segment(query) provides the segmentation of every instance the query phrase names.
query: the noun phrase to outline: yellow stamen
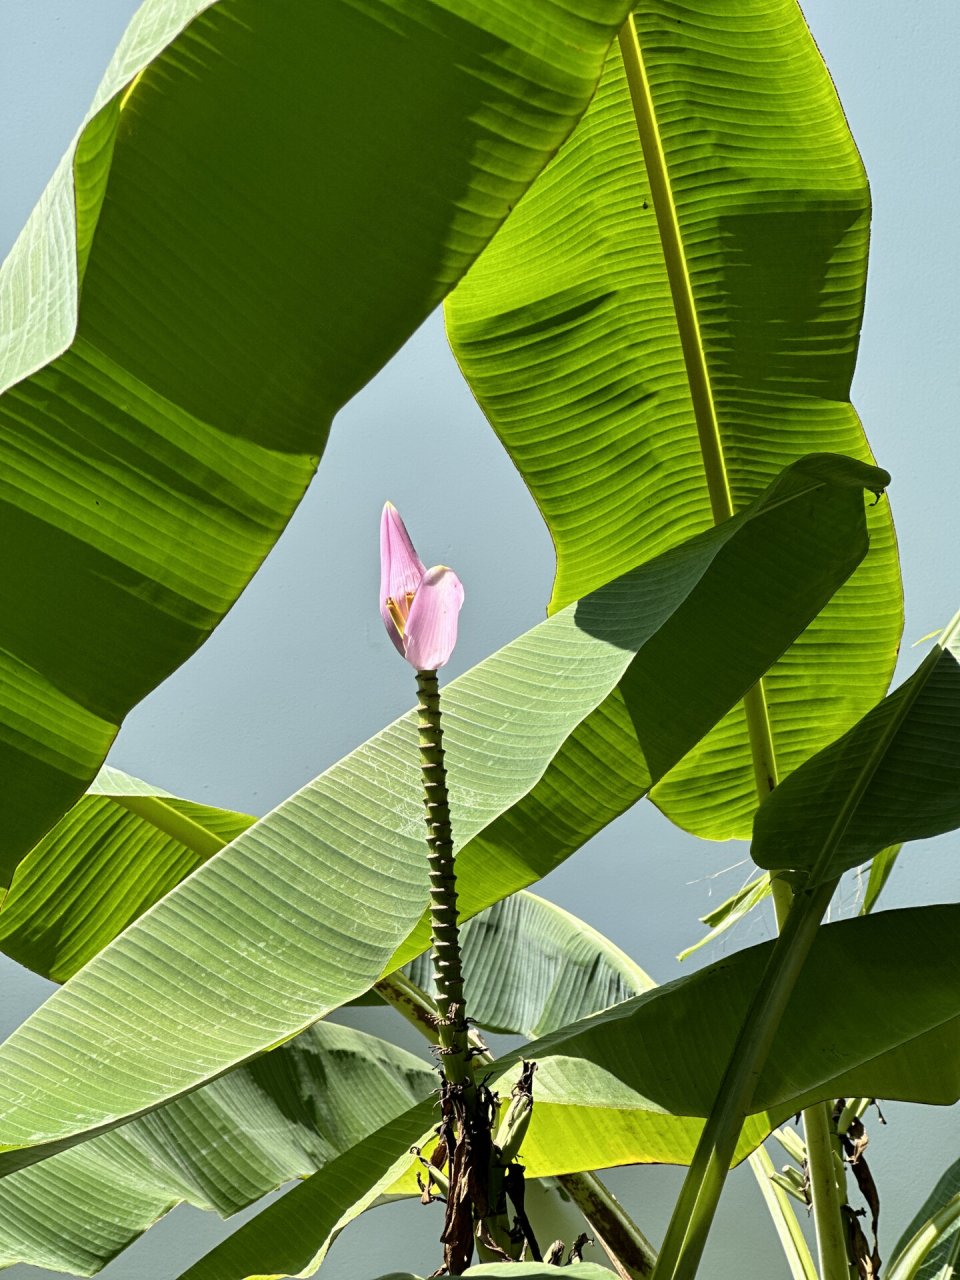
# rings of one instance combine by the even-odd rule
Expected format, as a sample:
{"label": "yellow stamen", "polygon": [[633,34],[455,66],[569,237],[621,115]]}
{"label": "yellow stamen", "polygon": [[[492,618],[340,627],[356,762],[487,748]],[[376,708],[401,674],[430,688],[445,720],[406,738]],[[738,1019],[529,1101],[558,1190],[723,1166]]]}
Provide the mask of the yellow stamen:
{"label": "yellow stamen", "polygon": [[403,616],[397,603],[393,598],[388,597],[386,601],[386,607],[399,633],[402,637],[404,628],[403,623]]}
{"label": "yellow stamen", "polygon": [[386,600],[386,607],[401,637],[404,635],[405,621],[414,597],[415,592],[405,592],[405,605],[402,606],[390,596]]}

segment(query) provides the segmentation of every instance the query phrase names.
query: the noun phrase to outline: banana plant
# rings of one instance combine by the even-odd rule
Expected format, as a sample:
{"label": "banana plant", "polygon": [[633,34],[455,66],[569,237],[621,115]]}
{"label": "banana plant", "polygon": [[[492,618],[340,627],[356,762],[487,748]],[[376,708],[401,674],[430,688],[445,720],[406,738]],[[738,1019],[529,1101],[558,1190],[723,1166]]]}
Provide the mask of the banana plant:
{"label": "banana plant", "polygon": [[[425,950],[428,885],[422,850],[415,715],[395,722],[228,844],[94,957],[0,1048],[0,1104],[4,1116],[0,1170],[20,1167],[149,1111],[279,1042],[366,990],[377,977]],[[788,467],[748,510],[633,571],[548,619],[446,687],[446,765],[460,780],[452,804],[461,910],[466,917],[535,881],[641,796],[735,703],[861,561],[866,549],[864,487],[882,487],[887,474],[854,460],[819,456]],[[716,675],[704,686],[690,680],[703,642],[712,645]],[[735,588],[765,573],[774,544],[783,548],[764,593]],[[69,1044],[70,1073],[52,1048]],[[543,808],[564,815],[544,831]],[[149,988],[141,981],[144,964],[153,975]]]}
{"label": "banana plant", "polygon": [[[900,843],[959,825],[957,625],[909,681],[883,702],[901,627],[899,572],[885,485],[848,398],[863,308],[869,207],[865,177],[830,79],[793,0],[664,0],[475,5],[471,0],[283,0],[146,0],[112,63],[81,131],[0,275],[0,450],[11,545],[0,634],[0,765],[9,784],[0,870],[9,889],[0,918],[0,948],[65,985],[0,1048],[0,1189],[9,1191],[14,1252],[32,1215],[41,1225],[34,1261],[55,1255],[49,1218],[59,1185],[77,1188],[76,1242],[108,1153],[126,1152],[125,1178],[70,1263],[95,1268],[178,1198],[239,1206],[293,1173],[305,1180],[187,1274],[193,1280],[313,1273],[337,1232],[384,1193],[411,1188],[408,1146],[426,1148],[433,1123],[422,1066],[319,1024],[324,1015],[374,991],[429,1026],[431,990],[413,964],[428,943],[414,716],[403,716],[261,820],[193,804],[109,772],[85,795],[125,712],[204,641],[272,546],[316,467],[333,415],[444,297],[451,343],[468,382],[545,516],[559,556],[550,617],[444,689],[445,736],[462,921],[500,902],[492,947],[475,951],[486,1024],[534,1037],[538,1103],[522,1150],[530,1176],[580,1176],[621,1162],[670,1161],[691,1166],[654,1272],[658,1280],[693,1277],[727,1171],[795,1110],[805,1108],[823,1280],[848,1280],[824,1101],[841,1093],[946,1103],[957,1099],[956,907],[916,908],[820,927],[839,874],[875,857],[874,899]],[[602,941],[552,920],[567,941],[559,988],[522,990],[517,964],[547,950],[549,910],[515,897],[647,793],[675,822],[710,839],[750,834],[783,928],[780,938],[659,989]],[[216,1157],[258,1089],[283,1109],[337,1101],[326,1056],[336,1057],[364,1094],[389,1099],[330,1135],[324,1127],[245,1148],[247,1191],[225,1191]],[[590,1182],[580,1197],[621,1234],[613,1265],[633,1280],[655,1265],[642,1233]],[[838,971],[858,990],[857,1036],[826,996]],[[213,1141],[182,1170],[185,1116]],[[405,657],[409,651],[407,589],[388,612]],[[471,1268],[466,1275],[548,1275],[540,1263]],[[592,980],[577,999],[576,933]]]}
{"label": "banana plant", "polygon": [[[865,176],[828,74],[794,0],[743,0],[731,8],[695,0],[656,0],[638,7],[624,25],[593,102],[574,134],[446,305],[451,344],[474,392],[537,499],[559,550],[554,605],[607,571],[620,554],[649,554],[693,527],[729,518],[774,468],[815,437],[827,447],[870,456],[849,392],[862,314],[870,205]],[[782,778],[853,723],[884,692],[892,672],[901,625],[899,575],[889,513],[876,509],[872,557],[758,686],[654,789],[653,798],[676,823],[703,837],[748,836],[757,807]],[[790,891],[776,879],[771,883],[779,922],[785,921]],[[823,1135],[824,1114],[812,1113],[808,1120]],[[828,1164],[821,1140],[814,1162]]]}
{"label": "banana plant", "polygon": [[[87,1270],[102,1264],[177,1199],[231,1213],[292,1176],[309,1177],[283,1201],[267,1208],[186,1275],[192,1277],[247,1277],[256,1265],[271,1273],[322,1263],[333,1234],[384,1192],[417,1195],[411,1176],[397,1183],[407,1146],[427,1138],[435,1123],[434,1110],[420,1101],[432,1088],[431,1070],[400,1050],[343,1028],[318,1024],[284,1046],[142,1119],[0,1180],[0,1257]],[[463,949],[474,1018],[481,1028],[541,1038],[526,1048],[540,1063],[537,1107],[524,1158],[537,1175],[577,1172],[576,1165],[689,1160],[699,1123],[689,1117],[706,1114],[742,1009],[761,973],[771,944],[750,950],[662,989],[610,942],[543,900],[521,893],[479,918]],[[926,1101],[948,1101],[960,1087],[954,1048],[960,1023],[953,971],[957,908],[926,908],[847,922],[823,932],[790,1014],[791,1034],[771,1066],[739,1152],[744,1154],[808,1097],[873,1089]],[[860,1038],[850,1041],[846,1007],[830,1004],[837,973],[864,973],[857,991]],[[112,835],[87,805],[60,828],[68,846],[84,813],[108,848]],[[149,795],[149,786],[111,774],[103,785],[117,798]],[[377,986],[409,1018],[409,979]],[[894,1002],[895,976],[910,964],[924,999],[908,989]],[[197,808],[199,825],[222,826],[224,812]],[[76,1190],[66,1218],[56,1189],[68,1183]],[[623,1046],[630,1043],[657,1046],[643,1058]],[[148,834],[161,810],[138,818]],[[413,978],[425,976],[418,961],[406,969]],[[413,1022],[429,1035],[430,1021],[413,1016]],[[657,1082],[665,1074],[673,1093]]]}

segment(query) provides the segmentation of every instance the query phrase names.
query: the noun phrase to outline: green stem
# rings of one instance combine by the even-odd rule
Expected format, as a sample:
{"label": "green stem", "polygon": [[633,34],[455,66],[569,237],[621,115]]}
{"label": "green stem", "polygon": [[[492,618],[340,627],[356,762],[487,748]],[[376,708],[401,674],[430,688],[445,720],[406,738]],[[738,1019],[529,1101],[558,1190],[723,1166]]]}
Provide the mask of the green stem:
{"label": "green stem", "polygon": [[836,1122],[835,1128],[838,1135],[842,1137],[848,1130],[854,1119],[861,1119],[868,1109],[873,1099],[862,1097],[848,1099],[845,1104]]}
{"label": "green stem", "polygon": [[[656,1258],[654,1247],[595,1173],[582,1172],[560,1175],[556,1180],[581,1211],[596,1234],[619,1274],[629,1280],[645,1280],[652,1274]],[[398,971],[381,980],[375,988],[382,998],[432,1043],[438,1043],[437,1006],[423,990]],[[470,1032],[471,1048],[475,1050],[474,1061],[487,1066],[494,1061],[493,1055],[480,1047],[480,1039]]]}
{"label": "green stem", "polygon": [[655,1272],[656,1280],[691,1280],[696,1272],[726,1177],[765,1062],[789,1000],[813,943],[837,882],[833,880],[797,894],[785,926],[775,945],[763,977],[744,1019],[710,1115],[706,1123],[668,1227]]}
{"label": "green stem", "polygon": [[960,1271],[960,1232],[955,1235],[947,1257],[945,1260],[943,1272],[944,1276],[952,1276]]}
{"label": "green stem", "polygon": [[473,1074],[468,1046],[459,932],[456,881],[443,745],[438,680],[435,671],[417,671],[419,748],[423,781],[430,887],[433,958],[437,997],[441,1068],[447,1083],[462,1086],[472,1095]]}
{"label": "green stem", "polygon": [[846,1239],[840,1208],[846,1197],[837,1176],[839,1152],[833,1124],[831,1104],[825,1102],[806,1109],[803,1114],[804,1128],[813,1212],[816,1230],[821,1280],[849,1280],[850,1272]]}
{"label": "green stem", "polygon": [[773,1163],[764,1147],[760,1146],[749,1156],[749,1162],[778,1233],[791,1272],[792,1280],[817,1280],[817,1272],[787,1192],[773,1181],[775,1171]]}
{"label": "green stem", "polygon": [[[619,41],[664,255],[666,270],[675,312],[714,522],[719,523],[733,516],[734,508],[718,419],[681,230],[651,90],[632,14],[620,30]],[[755,781],[761,801],[777,786],[778,777],[775,748],[763,683],[759,682],[746,694],[743,701]],[[780,927],[790,907],[790,890],[783,882],[773,878],[774,900]],[[839,1200],[836,1204],[836,1227],[841,1228]]]}
{"label": "green stem", "polygon": [[[831,1106],[826,1101],[803,1111],[804,1134],[821,1280],[849,1280],[849,1267],[842,1207],[846,1199],[845,1190],[837,1179]],[[790,910],[792,892],[786,882],[774,874],[772,881],[778,930],[782,932]]]}

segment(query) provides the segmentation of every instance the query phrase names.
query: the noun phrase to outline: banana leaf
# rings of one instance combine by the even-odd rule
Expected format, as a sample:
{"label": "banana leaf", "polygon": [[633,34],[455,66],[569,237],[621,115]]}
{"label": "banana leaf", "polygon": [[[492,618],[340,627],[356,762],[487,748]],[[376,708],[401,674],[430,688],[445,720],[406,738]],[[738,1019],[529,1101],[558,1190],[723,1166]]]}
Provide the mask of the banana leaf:
{"label": "banana leaf", "polygon": [[750,854],[760,866],[794,868],[810,883],[826,880],[897,843],[940,834],[960,826],[960,617],[958,613],[915,673],[832,745],[810,760],[767,799],[757,814]]}
{"label": "banana leaf", "polygon": [[[230,1215],[293,1178],[307,1178],[302,1187],[284,1196],[284,1209],[269,1206],[239,1232],[239,1241],[215,1249],[217,1267],[230,1258],[270,1257],[270,1266],[320,1264],[332,1233],[395,1183],[411,1162],[394,1169],[388,1130],[403,1136],[403,1153],[436,1125],[436,1114],[423,1115],[417,1100],[435,1092],[436,1076],[427,1064],[378,1039],[320,1022],[280,1048],[140,1120],[0,1180],[0,1266],[19,1261],[92,1275],[177,1202]],[[521,1033],[533,1019],[544,1032],[651,987],[651,979],[612,943],[560,908],[523,891],[464,926],[488,946],[466,945],[464,961],[472,1018],[491,1010],[501,1030]],[[494,997],[492,975],[508,976],[503,962],[511,944],[517,944],[524,972],[544,1001],[509,980]],[[132,795],[158,795],[148,785],[110,770],[99,785]],[[207,810],[212,825],[219,825],[219,810]],[[408,1194],[417,1194],[410,1176],[403,1185]],[[197,1263],[197,1276],[215,1263]],[[355,1199],[342,1201],[346,1188]]]}
{"label": "banana leaf", "polygon": [[[815,449],[871,458],[870,449],[849,398],[863,310],[870,212],[866,178],[833,84],[794,0],[651,0],[635,8],[635,31],[622,34],[631,72],[613,47],[598,90],[580,124],[446,303],[448,334],[461,370],[538,504],[557,548],[558,566],[552,602],[554,609],[749,504],[781,466]],[[652,793],[671,820],[702,837],[748,839],[759,793],[848,728],[884,693],[893,671],[902,621],[901,588],[890,512],[883,502],[870,513],[872,551],[858,572],[766,677],[752,751],[743,707],[736,708]]]}
{"label": "banana leaf", "polygon": [[104,76],[83,126],[0,272],[0,540],[11,549],[0,586],[0,771],[6,782],[0,883],[92,780],[126,712],[196,649],[230,608],[283,529],[318,464],[333,415],[380,368],[452,287],[584,111],[627,0],[602,0],[581,9],[542,0],[515,7],[453,0],[144,0]]}
{"label": "banana leaf", "polygon": [[[289,1043],[143,1119],[0,1181],[0,1267],[22,1262],[81,1275],[93,1275],[179,1202],[230,1216],[286,1182],[324,1171],[328,1200],[331,1184],[353,1186],[372,1156],[389,1146],[386,1133],[393,1125],[402,1136],[402,1154],[434,1125],[436,1074],[427,1062],[372,1036],[324,1022]],[[386,1161],[391,1183],[410,1161],[393,1171],[397,1151]]]}
{"label": "banana leaf", "polygon": [[319,1268],[337,1234],[374,1202],[411,1160],[410,1147],[436,1124],[435,1105],[427,1101],[391,1122],[297,1186],[180,1275],[179,1280],[233,1280],[242,1277],[252,1280],[282,1280],[283,1273],[300,1277],[312,1276]]}
{"label": "banana leaf", "polygon": [[902,1234],[893,1251],[892,1258],[886,1269],[888,1280],[952,1280],[960,1270],[960,1159],[948,1167]]}
{"label": "banana leaf", "polygon": [[[522,890],[469,920],[460,928],[467,1000],[471,1021],[484,1030],[533,1038],[656,986],[643,969],[588,924],[541,897]],[[430,956],[426,953],[406,967],[407,977],[432,996],[436,993]]]}
{"label": "banana leaf", "polygon": [[[822,927],[793,994],[755,1091],[753,1112],[744,1129],[735,1158],[742,1159],[778,1125],[811,1103],[840,1096],[862,1096],[945,1105],[960,1099],[960,907],[951,904],[882,912]],[[688,1163],[705,1117],[709,1114],[738,1031],[774,943],[767,943],[738,952],[712,965],[524,1046],[522,1056],[538,1061],[536,1107],[523,1153],[531,1177],[640,1161]],[[500,1071],[505,1078],[516,1068],[506,1059]]]}
{"label": "banana leaf", "polygon": [[[0,1047],[0,1169],[10,1171],[146,1113],[290,1037],[426,948],[421,921],[427,897],[414,716],[391,725],[211,858],[88,963]],[[469,916],[543,875],[648,789],[735,702],[856,566],[865,550],[863,485],[882,487],[887,475],[847,459],[812,458],[787,469],[755,507],[618,580],[528,632],[448,688],[446,720],[463,909]],[[711,653],[709,680],[695,680],[705,649]]]}
{"label": "banana leaf", "polygon": [[256,820],[251,816],[183,800],[109,766],[103,768],[82,798],[31,851],[19,865],[0,909],[0,949],[24,966],[57,982],[65,981],[146,910]]}

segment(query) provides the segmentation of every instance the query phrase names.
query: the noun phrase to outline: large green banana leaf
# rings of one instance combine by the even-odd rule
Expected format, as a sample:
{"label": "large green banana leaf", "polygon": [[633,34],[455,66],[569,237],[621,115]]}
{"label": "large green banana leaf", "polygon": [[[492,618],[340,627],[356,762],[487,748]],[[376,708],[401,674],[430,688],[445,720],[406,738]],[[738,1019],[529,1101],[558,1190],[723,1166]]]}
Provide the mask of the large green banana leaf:
{"label": "large green banana leaf", "polygon": [[228,1216],[289,1180],[327,1169],[335,1183],[358,1161],[369,1159],[368,1140],[379,1145],[384,1124],[399,1124],[405,1137],[404,1152],[430,1129],[436,1076],[428,1063],[379,1039],[324,1022],[311,1028],[290,1043],[127,1127],[16,1173],[0,1182],[0,1267],[22,1262],[83,1275],[93,1274],[180,1201]]}
{"label": "large green banana leaf", "polygon": [[254,817],[183,800],[106,766],[83,796],[19,865],[0,909],[0,949],[26,967],[57,982],[64,982],[127,926],[212,855],[255,821]]}
{"label": "large green banana leaf", "polygon": [[[776,1125],[811,1103],[843,1094],[948,1105],[960,1098],[960,907],[951,905],[882,912],[822,927],[802,973],[757,1086],[752,1114],[741,1137],[737,1158],[746,1155]],[[713,965],[523,1047],[522,1055],[538,1062],[535,1114],[524,1148],[524,1162],[533,1177],[639,1161],[689,1162],[703,1120],[710,1112],[737,1033],[774,944],[768,943],[733,954]],[[507,1079],[515,1068],[506,1063],[501,1070]]]}
{"label": "large green banana leaf", "polygon": [[811,759],[765,802],[757,813],[751,855],[760,866],[793,868],[809,872],[819,881],[831,879],[896,842],[933,836],[960,826],[960,617],[959,613],[917,671],[840,739]]}
{"label": "large green banana leaf", "polygon": [[[281,1041],[368,988],[381,971],[409,960],[426,946],[416,927],[427,900],[414,716],[395,722],[207,861],[100,953],[0,1047],[1,1167],[8,1171],[153,1109]],[[886,474],[847,459],[812,458],[789,468],[750,510],[647,564],[556,615],[475,668],[448,689],[446,725],[465,913],[473,913],[538,878],[641,795],[734,703],[856,566],[865,551],[863,484],[881,486]],[[697,681],[705,650],[711,653],[710,677]]]}
{"label": "large green banana leaf", "polygon": [[[745,1157],[783,1120],[811,1102],[841,1093],[944,1103],[960,1097],[960,907],[936,907],[884,913],[823,928],[759,1083],[757,1110],[744,1128],[736,1158]],[[523,1163],[531,1177],[639,1162],[687,1163],[712,1102],[738,1028],[770,953],[771,943],[748,950],[523,1047],[516,1056],[538,1061],[533,1118],[523,1149]],[[288,1266],[282,1224],[292,1219],[273,1204],[209,1257],[230,1257],[234,1268],[189,1270],[190,1280],[240,1280],[254,1274],[241,1240],[270,1276]],[[315,1240],[300,1230],[296,1258],[309,1261]],[[513,1078],[513,1063],[500,1067],[501,1088]],[[850,1036],[851,1016],[856,1018],[858,1036]]]}
{"label": "large green banana leaf", "polygon": [[[556,905],[533,894],[520,891],[469,920],[460,928],[467,1001],[471,1022],[486,1030],[534,1038],[653,987],[655,983],[639,966],[596,930]],[[431,957],[427,952],[409,965],[406,972],[415,984],[432,996],[435,991]]]}
{"label": "large green banana leaf", "polygon": [[[329,1198],[329,1186],[347,1176],[354,1188],[370,1152],[347,1156],[350,1148],[395,1111],[408,1147],[430,1127],[415,1108],[401,1119],[405,1104],[434,1090],[436,1076],[426,1064],[371,1037],[319,1022],[289,1043],[143,1119],[11,1175],[0,1183],[0,1266],[21,1260],[89,1275],[136,1238],[178,1200],[229,1215],[288,1180],[321,1169],[329,1169],[302,1198]],[[503,1030],[521,1032],[531,1021],[531,1007],[542,1032],[651,987],[650,979],[617,948],[578,919],[531,894],[521,893],[472,922],[488,946],[467,946],[464,960],[473,1017],[485,1023],[485,1009]],[[314,1259],[325,1246],[328,1219],[301,1205],[296,1212],[265,1210],[242,1236],[264,1250],[272,1239],[289,1252],[295,1235],[304,1258]],[[508,981],[494,999],[489,993],[491,969],[506,977],[501,960],[511,943],[517,944],[527,985]],[[63,1186],[70,1186],[77,1212],[62,1212]],[[130,791],[135,780],[115,776],[101,784]],[[291,1236],[290,1221],[300,1219],[299,1232]],[[393,1183],[400,1169],[392,1171],[382,1186]],[[357,1190],[358,1204],[370,1187]]]}
{"label": "large green banana leaf", "polygon": [[8,550],[0,591],[0,773],[6,780],[0,882],[6,886],[19,859],[82,792],[95,773],[126,711],[196,649],[228,610],[278,536],[316,467],[333,414],[374,374],[459,278],[586,107],[628,0],[592,0],[590,5],[531,0],[519,8],[503,0],[145,0],[104,77],[82,130],[0,272],[0,539]]}
{"label": "large green banana leaf", "polygon": [[[638,74],[645,77],[643,149],[621,53],[613,48],[598,91],[583,120],[445,305],[454,355],[539,505],[558,550],[555,608],[749,503],[783,464],[816,448],[871,457],[849,394],[860,328],[867,263],[869,202],[866,179],[828,73],[793,0],[650,0],[636,9]],[[902,618],[897,556],[889,510],[881,503],[871,514],[872,550],[864,565],[764,680],[773,744],[761,772],[784,775],[845,730],[883,694],[893,670]],[[737,707],[653,793],[654,801],[679,825],[710,838],[748,837],[758,795],[743,709]]]}
{"label": "large green banana leaf", "polygon": [[[25,966],[57,982],[66,980],[128,925],[215,852],[255,821],[253,817],[184,800],[113,768],[104,767],[88,791],[20,865],[0,913],[0,948]],[[487,1029],[536,1036],[654,985],[644,971],[592,928],[550,902],[522,891],[462,926],[461,937],[473,1021]],[[432,994],[433,982],[430,958],[424,954],[406,968],[413,981]]]}
{"label": "large green banana leaf", "polygon": [[[227,1215],[292,1178],[326,1170],[310,1192],[298,1192],[284,1211],[267,1208],[241,1232],[245,1250],[277,1248],[274,1268],[296,1248],[305,1265],[326,1250],[330,1219],[309,1204],[314,1196],[329,1200],[329,1186],[346,1179],[356,1192],[357,1213],[374,1184],[358,1186],[361,1169],[375,1172],[376,1195],[403,1171],[393,1169],[382,1185],[366,1150],[352,1154],[352,1147],[393,1114],[409,1145],[425,1135],[431,1118],[405,1106],[435,1089],[436,1076],[426,1064],[378,1040],[320,1022],[286,1044],[147,1117],[0,1180],[0,1266],[20,1260],[90,1275],[180,1200]],[[564,910],[523,891],[467,924],[464,963],[472,1019],[510,1033],[547,1032],[651,987],[651,979],[612,943]],[[113,770],[98,785],[124,795],[157,795],[150,788]],[[199,819],[219,827],[222,811],[196,807]],[[97,811],[81,804],[78,815],[97,828]],[[525,981],[515,980],[507,955],[515,955]],[[71,1187],[71,1211],[62,1212],[63,1186]]]}
{"label": "large green banana leaf", "polygon": [[280,1280],[285,1276],[304,1277],[315,1274],[339,1231],[369,1207],[411,1161],[410,1149],[436,1124],[435,1105],[427,1102],[403,1114],[290,1191],[181,1274],[180,1280]]}

